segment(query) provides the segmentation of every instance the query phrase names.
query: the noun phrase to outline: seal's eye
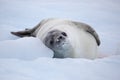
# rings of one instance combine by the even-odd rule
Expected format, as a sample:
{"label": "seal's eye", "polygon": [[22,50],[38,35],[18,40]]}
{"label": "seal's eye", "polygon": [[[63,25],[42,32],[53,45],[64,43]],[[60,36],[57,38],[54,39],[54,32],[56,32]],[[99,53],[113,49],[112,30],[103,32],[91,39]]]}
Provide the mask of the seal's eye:
{"label": "seal's eye", "polygon": [[50,42],[51,46],[53,43],[52,39]]}
{"label": "seal's eye", "polygon": [[64,32],[62,32],[62,35],[66,36],[68,35]]}

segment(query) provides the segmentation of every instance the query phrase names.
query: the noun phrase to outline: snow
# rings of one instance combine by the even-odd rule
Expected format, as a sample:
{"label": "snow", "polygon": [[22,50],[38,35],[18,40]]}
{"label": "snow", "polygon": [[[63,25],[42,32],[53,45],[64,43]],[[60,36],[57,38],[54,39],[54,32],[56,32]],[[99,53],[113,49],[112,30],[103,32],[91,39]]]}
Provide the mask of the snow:
{"label": "snow", "polygon": [[27,38],[16,39],[18,40],[13,40],[1,41],[0,44],[0,58],[14,58],[25,59],[29,60],[34,59],[41,57],[53,57],[53,51],[46,47],[40,40],[40,39],[35,38],[31,37],[25,37]]}
{"label": "snow", "polygon": [[41,58],[30,61],[27,61],[15,59],[0,59],[0,79],[3,80],[118,80],[120,79],[119,74],[120,76],[120,68],[119,70],[120,64],[120,56],[113,56],[108,58],[102,59],[93,60],[79,59],[72,59],[68,58],[64,59],[59,59],[45,58]]}
{"label": "snow", "polygon": [[[120,26],[119,28],[120,22],[120,7],[120,1],[118,0],[91,0],[93,1],[87,0],[57,0],[59,1],[53,0],[10,0],[12,1],[6,0],[0,0],[0,54],[0,80],[119,80],[120,78]],[[62,59],[52,58],[53,54],[53,52],[42,43],[39,39],[31,37],[20,38],[10,34],[11,31],[15,31],[22,30],[25,28],[30,28],[34,26],[39,23],[42,19],[47,18],[52,18],[62,18],[74,20],[84,22],[92,26],[97,32],[100,36],[101,42],[101,44],[99,48],[99,55],[103,54],[103,56],[107,55],[111,55],[103,58],[99,58],[94,60],[81,59],[83,58],[77,59],[68,58]]]}

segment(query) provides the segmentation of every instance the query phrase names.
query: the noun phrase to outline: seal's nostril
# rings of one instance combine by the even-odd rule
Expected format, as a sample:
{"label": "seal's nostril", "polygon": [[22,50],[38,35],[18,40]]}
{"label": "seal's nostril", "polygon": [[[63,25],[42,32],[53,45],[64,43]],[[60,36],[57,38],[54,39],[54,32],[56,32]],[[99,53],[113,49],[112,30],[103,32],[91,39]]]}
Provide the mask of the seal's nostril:
{"label": "seal's nostril", "polygon": [[57,39],[62,39],[62,36],[61,36]]}

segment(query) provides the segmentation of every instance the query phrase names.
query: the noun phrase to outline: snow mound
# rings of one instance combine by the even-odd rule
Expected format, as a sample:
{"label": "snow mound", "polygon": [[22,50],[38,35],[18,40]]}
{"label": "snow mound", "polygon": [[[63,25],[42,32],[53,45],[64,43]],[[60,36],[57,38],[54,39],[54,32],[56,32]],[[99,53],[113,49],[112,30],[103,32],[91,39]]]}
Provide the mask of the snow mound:
{"label": "snow mound", "polygon": [[0,59],[0,79],[3,80],[119,80],[120,78],[120,60],[120,56],[111,56],[113,57],[109,57],[102,59],[91,60],[83,59],[75,59],[67,58],[63,59],[49,58],[41,58],[29,61],[24,60],[12,59]]}
{"label": "snow mound", "polygon": [[22,38],[15,40],[11,40],[1,41],[0,44],[0,58],[12,58],[27,59],[35,59],[41,57],[53,57],[53,53],[52,50],[51,50],[44,45],[39,39],[31,37],[25,37],[27,38]]}

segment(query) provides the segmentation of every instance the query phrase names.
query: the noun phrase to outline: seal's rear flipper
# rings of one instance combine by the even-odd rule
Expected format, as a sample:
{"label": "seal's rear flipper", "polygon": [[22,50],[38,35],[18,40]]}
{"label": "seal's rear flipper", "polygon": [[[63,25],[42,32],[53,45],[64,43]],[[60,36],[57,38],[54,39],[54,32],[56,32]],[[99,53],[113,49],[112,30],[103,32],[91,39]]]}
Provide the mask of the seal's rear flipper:
{"label": "seal's rear flipper", "polygon": [[27,37],[32,36],[31,33],[32,35],[32,30],[31,29],[27,29],[23,31],[13,32],[10,33],[19,37]]}
{"label": "seal's rear flipper", "polygon": [[21,31],[13,32],[10,33],[19,37],[31,37],[29,36],[35,37],[37,35],[33,33],[35,32],[33,31],[37,31],[35,30],[40,27],[41,23],[40,21],[40,23],[36,25],[36,26],[31,29],[27,29],[27,27],[25,30]]}

